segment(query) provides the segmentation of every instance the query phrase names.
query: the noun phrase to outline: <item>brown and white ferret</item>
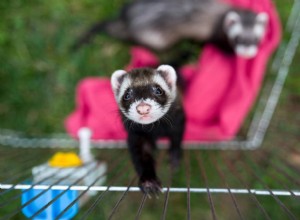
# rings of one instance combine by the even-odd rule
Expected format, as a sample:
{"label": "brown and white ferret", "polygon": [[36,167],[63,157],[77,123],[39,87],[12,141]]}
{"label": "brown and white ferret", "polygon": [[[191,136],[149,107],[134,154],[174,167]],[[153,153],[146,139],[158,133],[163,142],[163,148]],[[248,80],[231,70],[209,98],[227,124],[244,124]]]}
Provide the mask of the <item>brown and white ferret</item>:
{"label": "brown and white ferret", "polygon": [[185,116],[179,92],[177,86],[177,75],[173,67],[166,65],[160,65],[157,69],[145,68],[134,69],[128,72],[122,70],[118,70],[113,73],[111,77],[111,84],[120,112],[124,126],[128,133],[127,144],[136,171],[139,177],[139,186],[144,193],[151,194],[157,194],[161,189],[161,183],[156,173],[155,164],[155,158],[152,151],[156,148],[156,142],[158,138],[164,137],[168,138],[170,142],[169,153],[172,166],[178,166],[181,154],[181,146],[185,125]]}
{"label": "brown and white ferret", "polygon": [[249,10],[238,8],[222,2],[219,0],[137,0],[123,7],[120,12],[117,18],[100,22],[94,25],[79,39],[73,48],[78,48],[82,45],[90,41],[93,36],[97,33],[105,33],[115,38],[142,45],[157,51],[163,51],[173,46],[180,41],[188,39],[198,42],[204,43],[209,42],[214,44],[226,51],[232,51],[241,56],[248,58],[254,57],[257,53],[259,44],[265,33],[268,20],[268,16],[265,12],[260,13],[256,13]]}

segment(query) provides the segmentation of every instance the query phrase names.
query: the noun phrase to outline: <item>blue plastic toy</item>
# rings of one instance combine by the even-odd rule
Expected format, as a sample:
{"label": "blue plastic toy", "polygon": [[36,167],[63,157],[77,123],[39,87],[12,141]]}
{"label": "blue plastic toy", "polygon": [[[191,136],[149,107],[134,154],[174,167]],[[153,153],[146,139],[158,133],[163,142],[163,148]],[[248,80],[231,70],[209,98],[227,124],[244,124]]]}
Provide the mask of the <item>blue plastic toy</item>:
{"label": "blue plastic toy", "polygon": [[[22,193],[22,205],[29,201],[40,193],[43,195],[35,199],[22,209],[22,211],[26,217],[30,218],[49,202],[53,200],[58,195],[64,191],[60,190],[47,190],[46,192],[42,193],[44,190],[35,189],[31,189]],[[70,205],[70,203],[74,201],[77,197],[78,192],[73,190],[68,190],[48,207],[32,219],[35,220],[52,220],[56,218],[66,207]],[[77,213],[79,209],[79,202],[75,202],[60,218],[60,220],[67,220],[73,218]]]}

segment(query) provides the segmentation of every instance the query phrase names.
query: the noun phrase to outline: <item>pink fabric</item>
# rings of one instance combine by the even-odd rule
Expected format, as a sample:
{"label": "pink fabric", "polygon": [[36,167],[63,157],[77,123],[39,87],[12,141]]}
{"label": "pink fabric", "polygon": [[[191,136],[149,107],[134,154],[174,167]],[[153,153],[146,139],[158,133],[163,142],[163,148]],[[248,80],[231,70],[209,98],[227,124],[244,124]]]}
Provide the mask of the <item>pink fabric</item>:
{"label": "pink fabric", "polygon": [[[240,57],[226,55],[212,45],[205,46],[196,64],[184,66],[181,70],[187,82],[187,90],[184,96],[184,105],[187,117],[187,122],[185,136],[185,140],[192,141],[197,141],[204,140],[208,141],[217,140],[228,140],[234,138],[253,103],[259,90],[263,78],[266,65],[269,57],[279,43],[281,33],[279,20],[275,9],[270,0],[225,0],[228,2],[238,6],[248,8],[258,12],[263,11],[269,14],[269,23],[267,32],[256,57],[252,59],[244,59]],[[75,137],[79,128],[83,126],[87,126],[93,130],[93,139],[112,139],[116,140],[125,139],[127,136],[120,119],[115,101],[110,86],[110,79],[106,78],[98,78],[88,78],[81,81],[77,89],[77,106],[75,111],[66,119],[65,124],[68,133]],[[130,69],[138,67],[155,67],[159,64],[159,60],[155,55],[143,48],[139,47],[134,47],[131,51],[131,61],[126,69]]]}

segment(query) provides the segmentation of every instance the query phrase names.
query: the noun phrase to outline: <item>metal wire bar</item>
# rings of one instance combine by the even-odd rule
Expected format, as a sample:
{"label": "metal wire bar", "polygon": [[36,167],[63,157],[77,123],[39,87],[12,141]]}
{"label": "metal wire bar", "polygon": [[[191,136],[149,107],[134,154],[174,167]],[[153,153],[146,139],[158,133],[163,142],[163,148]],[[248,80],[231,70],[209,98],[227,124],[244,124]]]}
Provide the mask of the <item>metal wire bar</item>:
{"label": "metal wire bar", "polygon": [[[25,171],[20,171],[17,173],[12,177],[8,179],[7,179],[1,183],[0,184],[8,184],[14,183],[12,186],[16,185],[20,184],[20,183],[24,182],[30,178],[31,176],[30,171],[27,169],[30,167],[27,167],[23,170]],[[5,194],[11,190],[5,190],[7,191],[0,192],[0,196]],[[16,180],[18,180],[22,177],[23,180],[21,181],[19,181],[16,183],[13,182]],[[31,166],[32,168],[32,165]]]}
{"label": "metal wire bar", "polygon": [[[99,179],[100,179],[108,172],[105,172],[105,173],[97,177],[96,178],[84,191],[79,194],[81,195],[78,195],[76,199],[75,199],[63,210],[62,211],[56,218],[57,219],[58,219],[68,210],[83,196],[89,191],[91,187],[97,183]],[[115,169],[116,167],[124,162],[124,160],[118,163],[117,162],[116,160],[111,166],[111,169]]]}
{"label": "metal wire bar", "polygon": [[289,174],[283,169],[275,163],[272,161],[270,162],[272,166],[275,170],[283,175],[288,179],[299,187],[300,187],[300,181]]}
{"label": "metal wire bar", "polygon": [[[11,176],[15,176],[14,177],[8,180],[0,180],[6,182],[8,181],[11,182],[18,177],[17,176],[17,175],[22,174],[24,175],[24,170],[26,170],[30,168],[35,164],[36,164],[37,160],[35,158],[37,157],[18,157],[18,163],[21,163],[23,169],[20,171],[19,172],[18,168],[13,168],[12,169],[11,164],[6,163],[7,165],[3,167],[1,167],[3,171],[4,170],[9,170],[10,173],[16,170],[18,171],[16,172],[11,174]],[[5,176],[3,175],[7,175],[7,172],[3,172],[2,175],[3,178]],[[38,161],[42,161],[42,159],[38,157]],[[37,153],[36,155],[38,155]],[[7,161],[6,159],[5,161]]]}
{"label": "metal wire bar", "polygon": [[[297,19],[299,15],[300,9],[300,1],[298,0],[294,0],[293,6],[291,8],[291,12],[289,16],[284,29],[286,33],[291,32],[292,32],[293,29]],[[285,48],[286,50],[286,44],[283,42],[282,42],[279,47],[271,65],[271,69],[273,72],[278,71],[281,61],[279,61],[283,59]]]}
{"label": "metal wire bar", "polygon": [[[42,191],[22,205],[22,206],[16,209],[6,216],[5,216],[0,220],[9,219],[18,213],[25,207],[27,206],[35,200],[47,192],[51,187],[52,186],[54,186],[60,183],[60,182],[73,175],[73,171],[71,169],[67,174],[56,181],[53,184],[49,185],[49,187],[43,191]],[[31,218],[33,218],[38,214],[46,208],[44,207],[47,206],[48,208],[47,204],[51,203],[52,204],[60,194],[52,200],[30,217]],[[72,184],[75,184],[84,178],[84,177],[88,175],[89,172],[87,172],[87,174],[83,176],[83,177],[79,179],[79,181],[76,181]],[[92,167],[88,170],[90,171],[95,167]],[[34,188],[32,185],[31,186],[31,188]]]}
{"label": "metal wire bar", "polygon": [[[19,177],[24,177],[26,178],[21,181],[18,181],[20,182],[14,184],[9,188],[1,192],[0,191],[0,196],[2,196],[7,193],[11,192],[14,188],[14,186],[18,185],[23,182],[24,182],[30,177],[31,177],[30,171],[27,170],[27,169],[32,167],[35,163],[33,164],[29,164],[31,165],[27,167],[23,170],[16,174],[15,175],[15,176],[9,179],[5,180],[2,184],[2,185],[6,183],[10,183],[17,179],[21,178]],[[36,174],[39,174],[43,172],[45,170],[41,170]],[[23,171],[26,170],[26,172]],[[0,184],[1,186],[1,182]]]}
{"label": "metal wire bar", "polygon": [[241,213],[236,201],[235,197],[231,192],[231,190],[227,182],[224,174],[221,170],[221,169],[218,164],[218,163],[214,154],[209,158],[212,158],[212,162],[215,166],[218,173],[222,180],[229,192],[229,194],[233,203],[235,209],[240,219],[244,219],[244,218]]}
{"label": "metal wire bar", "polygon": [[[236,194],[251,194],[265,196],[270,196],[272,195],[288,197],[291,196],[291,192],[284,190],[271,190],[263,189],[231,188],[231,193]],[[49,185],[38,185],[32,188],[41,190],[45,189],[58,190],[64,190],[68,189],[78,191],[82,191],[86,190],[89,186],[74,185],[70,187],[66,185],[56,185],[49,187]],[[212,194],[229,194],[228,189],[224,188],[218,188],[210,187],[209,190],[206,188],[190,188],[190,193],[208,193],[208,190]],[[127,190],[127,187],[123,186],[95,186],[88,189],[91,191],[96,191],[123,192]],[[170,193],[187,193],[187,187],[170,187]],[[19,184],[14,189],[18,190],[27,189],[33,186],[29,184]],[[128,192],[138,192],[140,191],[139,187],[131,187]],[[0,189],[10,188],[13,185],[7,184],[3,185],[0,185]],[[300,196],[300,190],[291,190],[296,196]],[[161,191],[166,192],[168,188],[164,186]]]}
{"label": "metal wire bar", "polygon": [[289,72],[289,69],[294,57],[299,44],[300,34],[300,12],[296,20],[294,28],[292,32],[291,37],[288,43],[280,66],[278,71],[278,75],[275,82],[273,86],[265,108],[263,113],[260,118],[258,125],[251,125],[256,127],[255,131],[252,138],[253,143],[253,147],[256,148],[261,145],[265,135],[266,131],[269,126],[271,119],[273,115],[281,93],[283,88],[284,83]]}
{"label": "metal wire bar", "polygon": [[25,193],[30,190],[35,186],[40,184],[47,180],[51,179],[52,178],[56,175],[62,171],[62,169],[58,170],[60,171],[55,171],[55,170],[47,176],[39,181],[31,185],[32,187],[27,189],[12,197],[8,198],[6,198],[4,203],[0,203],[0,208],[1,208],[9,204],[15,200],[22,196],[23,193]]}
{"label": "metal wire bar", "polygon": [[132,178],[132,179],[128,185],[126,192],[125,190],[124,192],[120,198],[117,202],[115,206],[113,208],[108,218],[110,220],[116,212],[119,206],[124,199],[125,197],[128,193],[131,186],[136,179],[136,177]]}
{"label": "metal wire bar", "polygon": [[125,174],[129,167],[129,166],[127,163],[124,169],[125,170],[120,170],[116,173],[111,181],[111,185],[107,187],[105,191],[104,191],[97,197],[95,201],[84,214],[80,219],[83,220],[83,219],[87,219],[88,216],[94,209],[102,199],[107,192],[109,192],[109,189],[114,182]]}
{"label": "metal wire bar", "polygon": [[0,164],[7,164],[6,160],[7,161],[12,160],[16,158],[19,158],[22,153],[21,151],[13,151],[13,153],[6,154],[8,153],[8,150],[1,149],[0,155],[2,155],[0,156],[6,159],[4,160],[5,159],[1,160],[0,159]]}
{"label": "metal wire bar", "polygon": [[29,161],[32,163],[27,163],[22,166],[23,169],[22,170],[18,170],[18,171],[12,174],[9,174],[11,177],[7,179],[3,180],[1,180],[2,184],[8,183],[12,183],[16,180],[22,178],[20,177],[25,177],[26,180],[28,176],[29,178],[31,173],[30,167],[31,169],[36,163],[32,161]]}
{"label": "metal wire bar", "polygon": [[163,220],[167,219],[166,218],[167,209],[169,201],[170,187],[167,187],[166,190],[165,196],[163,209],[163,213],[161,219]]}
{"label": "metal wire bar", "polygon": [[191,217],[190,212],[191,214],[190,197],[190,171],[191,173],[190,168],[190,158],[189,151],[185,151],[184,157],[184,161],[186,178],[187,196],[187,219],[190,220]]}
{"label": "metal wire bar", "polygon": [[[269,215],[266,211],[262,205],[256,197],[254,193],[251,193],[251,189],[249,187],[241,177],[237,171],[235,167],[231,166],[233,165],[228,163],[230,162],[224,158],[224,154],[221,154],[221,159],[226,166],[228,170],[230,170],[241,184],[246,188],[246,190],[250,196],[250,197],[255,204],[264,215],[266,219],[270,220],[271,219]],[[231,188],[231,193],[235,193],[232,190]]]}
{"label": "metal wire bar", "polygon": [[97,177],[93,183],[92,182],[86,190],[85,190],[75,199],[62,211],[61,212],[55,219],[59,220],[63,215],[66,212],[77,202],[78,202],[83,195],[87,192],[88,192],[89,188],[96,183],[99,179],[103,177],[103,175],[101,175]]}
{"label": "metal wire bar", "polygon": [[[294,199],[295,198],[300,200],[300,197],[296,196],[293,192],[291,188],[286,185],[286,183],[284,183],[279,177],[278,179],[278,175],[274,175],[271,171],[270,176],[270,177],[280,183],[280,185],[284,186],[283,189],[288,190],[286,191],[290,192]],[[259,168],[256,163],[255,163],[251,157],[246,158],[251,162],[252,166],[256,167],[255,168],[255,170],[259,170]],[[259,157],[263,159],[265,159],[267,158],[263,158],[263,156],[261,152],[260,154],[258,154]],[[287,176],[282,173],[282,172],[278,172],[280,173],[276,173],[286,177]],[[274,169],[277,171],[278,171],[278,169]],[[274,168],[273,165],[272,168]]]}
{"label": "metal wire bar", "polygon": [[[77,184],[90,174],[90,170],[91,172],[94,168],[95,167],[91,167],[86,174],[83,175],[72,183],[70,185],[68,188],[68,189],[65,190],[60,193],[49,202],[46,204],[30,217],[32,219],[34,218],[43,211],[47,208],[63,195],[69,190],[72,185],[76,185]],[[103,176],[102,174],[101,176]]]}
{"label": "metal wire bar", "polygon": [[300,197],[295,194],[290,187],[287,186],[286,183],[285,183],[276,176],[272,174],[269,176],[271,177],[282,185],[284,190],[285,190],[291,193],[292,197],[299,200],[300,202]]}
{"label": "metal wire bar", "polygon": [[288,168],[299,175],[300,174],[300,170],[290,164],[287,163],[282,157],[278,157],[278,161],[282,163],[281,164]]}
{"label": "metal wire bar", "polygon": [[[269,191],[271,195],[279,205],[288,215],[290,219],[297,219],[296,217],[277,196],[272,193],[272,191],[257,174],[253,168],[248,164],[244,161],[243,160],[243,164],[246,169],[251,173],[252,173],[255,178],[256,176],[256,178],[264,187],[265,188]],[[244,157],[247,158],[247,157],[248,156]]]}
{"label": "metal wire bar", "polygon": [[217,218],[215,209],[213,201],[211,195],[211,190],[208,185],[207,176],[205,171],[200,153],[199,152],[196,154],[197,158],[196,156],[199,165],[202,177],[204,180],[207,192],[208,199],[211,210],[211,213],[214,220],[218,219]]}
{"label": "metal wire bar", "polygon": [[[26,160],[22,161],[18,160],[19,161],[17,162],[22,164],[22,170],[17,169],[15,169],[19,171],[16,172],[8,175],[13,176],[10,178],[5,180],[1,180],[2,184],[6,183],[10,183],[14,181],[15,179],[19,179],[21,177],[26,176],[30,177],[31,176],[29,173],[34,165],[44,162],[44,158],[42,157],[40,157],[40,153],[37,153],[33,156],[31,152],[31,150],[29,150],[30,152],[30,157],[18,157],[22,159],[24,158]],[[24,154],[23,150],[18,150],[18,154],[19,156]],[[10,171],[14,170],[10,165],[9,167],[9,171]],[[43,172],[45,170],[40,170],[37,174],[37,175]],[[8,174],[5,172],[3,172],[3,177]],[[18,183],[26,181],[27,178],[24,179],[26,180],[20,181]],[[28,150],[27,148],[26,151]],[[25,155],[27,155],[26,153]],[[1,192],[0,194],[1,196]],[[27,172],[24,172],[25,171]]]}
{"label": "metal wire bar", "polygon": [[172,184],[173,176],[174,172],[173,167],[170,166],[169,168],[170,170],[169,174],[170,173],[167,185],[169,186],[166,189],[164,203],[163,209],[163,213],[161,219],[163,220],[167,219],[166,218],[167,209],[169,201],[170,188]]}
{"label": "metal wire bar", "polygon": [[139,207],[136,215],[135,220],[139,220],[140,216],[146,200],[147,198],[147,194],[143,194],[142,200]]}
{"label": "metal wire bar", "polygon": [[294,0],[293,6],[292,6],[290,15],[287,22],[286,27],[286,31],[292,31],[295,25],[295,21],[296,21],[299,14],[300,8],[300,1],[298,0]]}
{"label": "metal wire bar", "polygon": [[[289,174],[276,164],[275,164],[273,160],[270,160],[269,164],[270,164],[272,168],[276,171],[277,174],[279,174],[284,177],[289,179],[291,182],[295,182],[298,185],[300,185],[299,182],[300,184],[299,180],[296,179],[290,176]],[[285,182],[278,177],[271,173],[270,175],[271,175],[274,180],[276,180],[276,182],[278,182],[282,183],[278,185],[284,185],[287,190],[287,191],[291,192],[291,194],[299,199],[300,199],[300,198],[295,195],[290,188],[290,187],[287,186]],[[265,159],[269,156],[268,153],[264,151],[261,152],[263,153],[259,153],[255,154],[257,156],[262,159]],[[251,157],[250,160],[254,166],[258,168],[258,167]],[[262,155],[264,154],[267,154],[266,156]]]}

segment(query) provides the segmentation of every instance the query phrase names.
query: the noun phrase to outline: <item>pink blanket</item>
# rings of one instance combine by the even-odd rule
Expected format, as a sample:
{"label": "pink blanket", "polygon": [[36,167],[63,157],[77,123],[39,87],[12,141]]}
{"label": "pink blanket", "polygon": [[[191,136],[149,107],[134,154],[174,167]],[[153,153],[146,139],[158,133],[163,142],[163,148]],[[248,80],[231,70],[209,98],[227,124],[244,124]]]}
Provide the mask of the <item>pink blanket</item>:
{"label": "pink blanket", "polygon": [[[196,64],[182,67],[181,71],[187,81],[187,90],[184,96],[184,105],[187,118],[187,122],[185,136],[185,140],[192,141],[207,140],[205,141],[228,140],[234,138],[254,101],[261,85],[268,59],[280,41],[280,23],[275,9],[270,0],[226,0],[232,4],[251,9],[257,12],[263,11],[269,13],[269,20],[268,29],[264,39],[260,45],[260,49],[256,57],[252,59],[246,59],[239,57],[226,55],[212,45],[206,45]],[[121,122],[118,112],[118,109],[111,90],[110,79],[106,78],[91,77],[83,80],[78,85],[76,97],[77,106],[74,112],[66,119],[65,123],[66,131],[75,138],[79,128],[85,126],[93,130],[93,139],[115,140],[126,139],[126,133]],[[155,55],[143,48],[135,47],[131,51],[131,61],[127,68],[128,69],[139,67],[155,67],[159,64],[159,60]]]}

